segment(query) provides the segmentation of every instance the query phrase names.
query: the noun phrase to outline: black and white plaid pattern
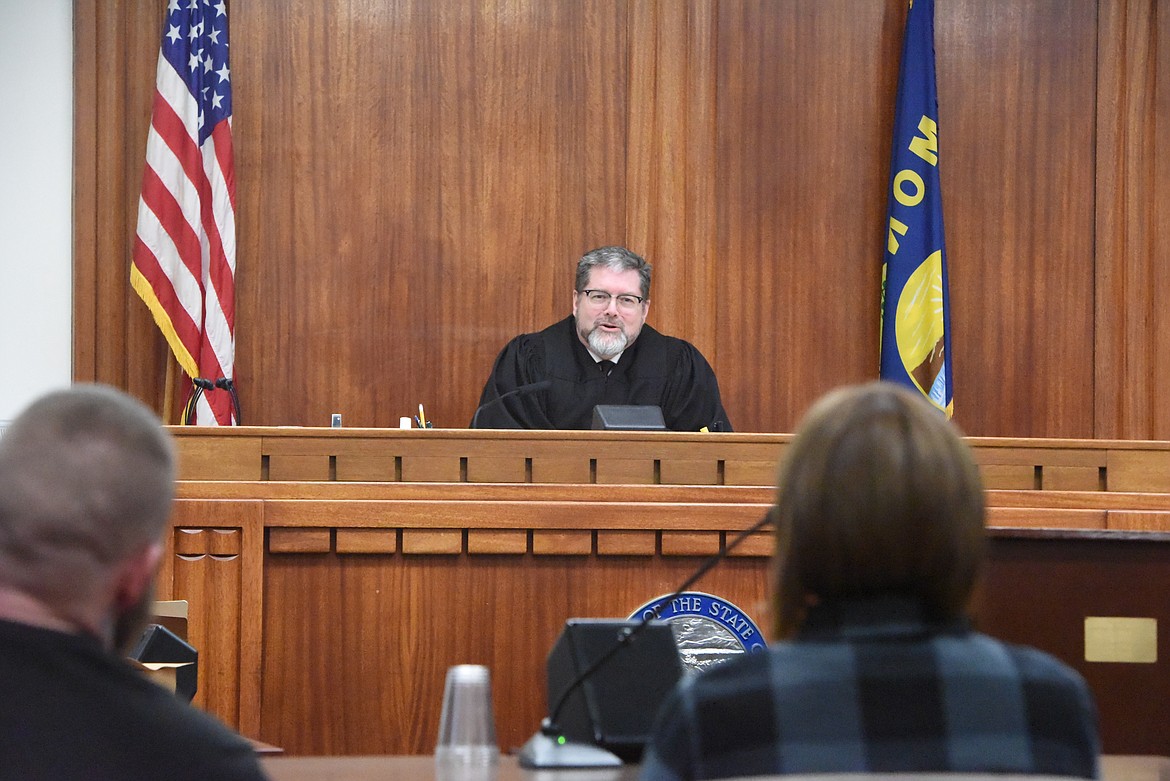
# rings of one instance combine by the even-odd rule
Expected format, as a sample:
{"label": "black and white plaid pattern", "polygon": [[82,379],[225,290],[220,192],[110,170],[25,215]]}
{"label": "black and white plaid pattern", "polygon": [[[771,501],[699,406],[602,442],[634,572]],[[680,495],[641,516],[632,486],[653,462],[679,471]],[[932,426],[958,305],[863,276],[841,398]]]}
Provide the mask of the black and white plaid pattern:
{"label": "black and white plaid pattern", "polygon": [[1005,644],[962,625],[932,626],[923,621],[914,602],[887,599],[814,607],[804,631],[793,641],[777,644],[763,652],[742,656],[683,681],[664,705],[643,762],[642,781],[668,781],[782,773],[877,772],[1009,772],[1096,778],[1099,749],[1095,705],[1082,677],[1063,663],[1035,649]]}

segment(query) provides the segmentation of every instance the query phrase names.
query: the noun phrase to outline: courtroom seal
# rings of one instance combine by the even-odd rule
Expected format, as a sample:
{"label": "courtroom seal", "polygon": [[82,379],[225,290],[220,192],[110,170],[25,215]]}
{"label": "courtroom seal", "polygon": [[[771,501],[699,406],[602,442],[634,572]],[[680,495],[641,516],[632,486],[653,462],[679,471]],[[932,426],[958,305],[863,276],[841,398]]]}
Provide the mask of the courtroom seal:
{"label": "courtroom seal", "polygon": [[758,626],[746,613],[730,601],[711,594],[690,591],[675,595],[663,595],[650,600],[632,613],[629,619],[642,620],[651,617],[670,623],[684,668],[689,671],[702,670],[741,653],[759,651],[767,646]]}

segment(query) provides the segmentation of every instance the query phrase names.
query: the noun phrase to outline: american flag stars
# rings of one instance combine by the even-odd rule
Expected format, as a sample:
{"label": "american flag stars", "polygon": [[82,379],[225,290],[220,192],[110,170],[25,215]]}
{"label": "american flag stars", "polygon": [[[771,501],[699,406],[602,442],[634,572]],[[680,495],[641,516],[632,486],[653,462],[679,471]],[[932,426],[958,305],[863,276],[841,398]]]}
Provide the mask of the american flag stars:
{"label": "american flag stars", "polygon": [[204,140],[207,127],[216,125],[231,114],[230,71],[228,64],[228,42],[226,4],[221,0],[189,0],[185,3],[170,0],[168,7],[167,29],[162,42],[161,54],[185,80],[191,93],[197,97],[200,111],[199,120],[200,143]]}

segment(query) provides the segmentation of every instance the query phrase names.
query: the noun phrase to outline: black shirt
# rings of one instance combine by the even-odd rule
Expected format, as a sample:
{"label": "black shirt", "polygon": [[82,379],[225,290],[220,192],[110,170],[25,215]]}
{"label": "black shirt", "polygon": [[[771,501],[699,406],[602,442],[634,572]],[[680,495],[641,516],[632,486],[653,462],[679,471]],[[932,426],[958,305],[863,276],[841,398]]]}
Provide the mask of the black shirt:
{"label": "black shirt", "polygon": [[0,620],[0,781],[30,781],[77,779],[88,781],[205,780],[252,781],[265,778],[249,744],[212,717],[183,702],[133,669],[127,661],[104,650],[94,638]]}
{"label": "black shirt", "polygon": [[500,353],[480,397],[481,408],[516,387],[548,379],[553,384],[548,389],[517,395],[482,409],[474,423],[475,428],[584,429],[591,428],[593,407],[599,404],[657,405],[661,407],[667,428],[676,431],[697,431],[706,426],[710,431],[731,431],[713,370],[699,351],[687,341],[661,334],[645,324],[632,345],[624,352],[616,365],[608,373],[600,369],[578,336],[573,315],[537,333],[520,335],[509,342]]}

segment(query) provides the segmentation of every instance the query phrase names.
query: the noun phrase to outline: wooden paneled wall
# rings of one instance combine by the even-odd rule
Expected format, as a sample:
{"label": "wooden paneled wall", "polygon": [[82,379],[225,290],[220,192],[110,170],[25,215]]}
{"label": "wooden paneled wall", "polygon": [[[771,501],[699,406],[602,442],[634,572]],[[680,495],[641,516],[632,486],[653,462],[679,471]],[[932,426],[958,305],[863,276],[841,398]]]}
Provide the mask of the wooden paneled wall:
{"label": "wooden paneled wall", "polygon": [[[731,420],[740,431],[789,432],[811,400],[833,386],[876,376],[879,284],[890,133],[906,0],[483,0],[269,1],[231,4],[239,236],[237,375],[246,423],[318,426],[340,411],[347,426],[391,426],[423,401],[437,426],[466,426],[494,356],[509,336],[545,326],[569,311],[573,262],[586,248],[624,242],[656,264],[651,324],[696,342],[716,367]],[[1161,302],[1170,294],[1170,51],[1170,0],[947,0],[938,2],[936,24],[943,186],[952,291],[957,422],[972,436],[1170,438],[1170,325]],[[128,266],[164,2],[159,0],[76,0],[75,377],[113,383],[162,408],[167,356],[146,309],[128,288]]]}

